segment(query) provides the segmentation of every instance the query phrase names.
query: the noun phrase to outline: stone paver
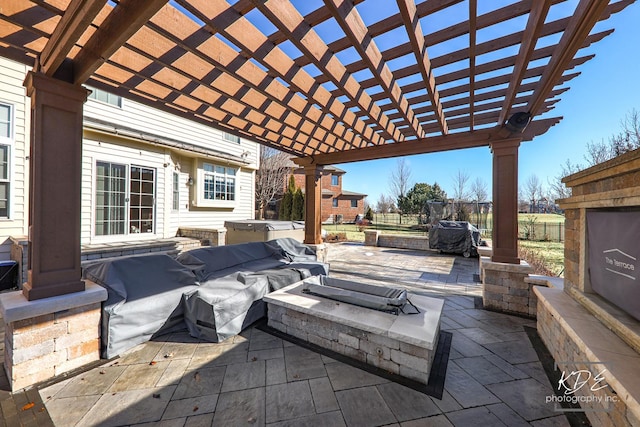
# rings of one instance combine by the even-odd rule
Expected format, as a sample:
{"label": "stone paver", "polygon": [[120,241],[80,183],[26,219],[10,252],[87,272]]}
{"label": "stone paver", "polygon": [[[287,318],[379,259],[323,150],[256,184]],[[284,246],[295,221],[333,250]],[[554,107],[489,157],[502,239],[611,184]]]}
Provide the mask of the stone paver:
{"label": "stone paver", "polygon": [[[477,309],[473,298],[481,295],[481,286],[472,279],[478,268],[476,259],[399,249],[366,247],[356,244],[335,244],[328,249],[332,276],[371,283],[402,286],[413,292],[446,299],[441,328],[453,334],[443,399],[433,398],[252,328],[222,343],[201,342],[182,332],[162,337],[137,347],[118,359],[79,375],[34,391],[0,395],[0,410],[5,420],[26,425],[168,427],[251,426],[289,427],[304,426],[362,426],[389,425],[402,427],[492,425],[568,426],[567,419],[545,403],[544,397],[553,392],[523,327],[535,327],[535,321]],[[23,411],[24,404],[42,399],[37,407]]]}

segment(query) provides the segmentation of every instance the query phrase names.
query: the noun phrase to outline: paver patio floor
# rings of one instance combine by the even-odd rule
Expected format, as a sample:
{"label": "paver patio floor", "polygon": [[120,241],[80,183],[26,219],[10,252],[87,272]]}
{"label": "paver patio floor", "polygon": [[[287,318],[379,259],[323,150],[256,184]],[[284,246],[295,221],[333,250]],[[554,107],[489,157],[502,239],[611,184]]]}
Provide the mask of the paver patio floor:
{"label": "paver patio floor", "polygon": [[527,326],[535,327],[535,321],[474,308],[474,296],[480,295],[480,285],[473,280],[478,268],[476,259],[406,250],[368,247],[352,244],[333,244],[330,248],[331,275],[374,283],[382,282],[405,286],[413,291],[446,299],[441,329],[452,332],[453,336],[443,398],[439,400],[252,328],[223,344],[196,341],[185,332],[169,335],[137,347],[120,358],[92,370],[38,390],[55,426],[149,426],[176,427],[215,426],[452,426],[519,426],[568,426],[567,419],[544,400],[554,392],[523,328]]}

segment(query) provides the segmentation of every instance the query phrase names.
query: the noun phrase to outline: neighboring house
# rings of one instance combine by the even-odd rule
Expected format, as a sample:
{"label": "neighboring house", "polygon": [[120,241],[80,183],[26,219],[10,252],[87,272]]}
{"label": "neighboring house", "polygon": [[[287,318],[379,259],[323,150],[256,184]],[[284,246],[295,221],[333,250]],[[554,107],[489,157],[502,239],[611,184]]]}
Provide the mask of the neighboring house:
{"label": "neighboring house", "polygon": [[[259,159],[259,144],[215,129],[90,87],[93,91],[84,107],[81,242],[83,246],[123,242],[133,242],[174,237],[180,228],[221,229],[226,220],[241,220],[253,218],[255,173]],[[22,237],[28,235],[28,170],[30,101],[22,84],[29,67],[0,57],[0,236],[0,260],[10,259],[11,236]]]}
{"label": "neighboring house", "polygon": [[[343,176],[347,173],[345,171],[334,166],[324,166],[321,182],[322,195],[321,210],[322,223],[354,223],[359,215],[364,215],[364,200],[367,195],[342,189]],[[299,167],[293,170],[296,186],[301,188],[304,193],[305,187],[305,176],[303,168]]]}

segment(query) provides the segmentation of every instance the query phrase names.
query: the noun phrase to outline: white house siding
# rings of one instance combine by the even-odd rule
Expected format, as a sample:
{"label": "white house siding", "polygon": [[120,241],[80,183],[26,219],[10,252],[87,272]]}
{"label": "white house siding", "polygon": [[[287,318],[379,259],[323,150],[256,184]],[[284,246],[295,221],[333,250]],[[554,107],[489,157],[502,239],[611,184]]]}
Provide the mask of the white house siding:
{"label": "white house siding", "polygon": [[29,153],[30,101],[25,93],[25,89],[22,84],[29,67],[7,59],[0,57],[0,103],[11,105],[13,117],[13,132],[9,156],[10,166],[9,170],[11,182],[10,191],[10,207],[9,218],[0,218],[0,260],[9,260],[11,243],[9,236],[23,236],[27,234],[28,226],[28,162],[27,157]]}

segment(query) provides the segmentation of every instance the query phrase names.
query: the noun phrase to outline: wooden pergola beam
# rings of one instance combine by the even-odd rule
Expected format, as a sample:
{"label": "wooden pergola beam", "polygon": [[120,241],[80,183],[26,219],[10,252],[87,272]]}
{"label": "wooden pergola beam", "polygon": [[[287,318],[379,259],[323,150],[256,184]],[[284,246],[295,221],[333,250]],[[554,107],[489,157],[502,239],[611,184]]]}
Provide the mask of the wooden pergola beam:
{"label": "wooden pergola beam", "polygon": [[529,14],[526,27],[524,31],[512,76],[509,83],[502,108],[498,120],[498,124],[504,124],[506,121],[519,87],[526,72],[537,42],[542,31],[546,17],[551,6],[551,0],[538,0],[532,4],[532,8]]}
{"label": "wooden pergola beam", "polygon": [[402,143],[392,143],[381,146],[369,147],[356,150],[350,150],[339,153],[331,153],[294,159],[294,162],[302,166],[311,164],[326,165],[397,157],[410,155],[430,153],[453,150],[486,146],[504,138],[498,135],[499,127],[471,132],[430,137],[426,139],[406,141]]}
{"label": "wooden pergola beam", "polygon": [[572,59],[595,24],[600,20],[608,5],[608,1],[596,0],[581,0],[576,9],[575,13],[570,19],[569,23],[561,38],[557,49],[552,56],[550,61],[546,69],[541,78],[540,84],[533,94],[533,96],[527,107],[532,116],[535,116],[549,93],[557,83],[558,78],[562,75],[566,66]]}
{"label": "wooden pergola beam", "polygon": [[444,136],[448,133],[448,129],[435,79],[424,40],[423,31],[417,13],[417,9],[414,0],[397,0],[398,5],[419,69],[428,93],[429,99],[441,132]]}
{"label": "wooden pergola beam", "polygon": [[270,0],[266,2],[259,0],[252,0],[256,6],[275,26],[288,35],[291,42],[300,50],[313,59],[314,65],[330,78],[336,86],[343,86],[345,95],[350,98],[352,102],[369,116],[397,142],[404,140],[403,136],[381,110],[380,108],[361,87],[355,78],[349,73],[341,62],[328,48],[324,42],[313,29],[306,22],[289,0]]}
{"label": "wooden pergola beam", "polygon": [[82,84],[114,53],[160,9],[166,4],[168,0],[148,0],[144,1],[134,0],[121,0],[100,26],[74,59],[74,84]]}
{"label": "wooden pergola beam", "polygon": [[39,60],[39,66],[42,72],[51,77],[67,57],[72,48],[90,25],[108,0],[72,0],[41,53]]}

